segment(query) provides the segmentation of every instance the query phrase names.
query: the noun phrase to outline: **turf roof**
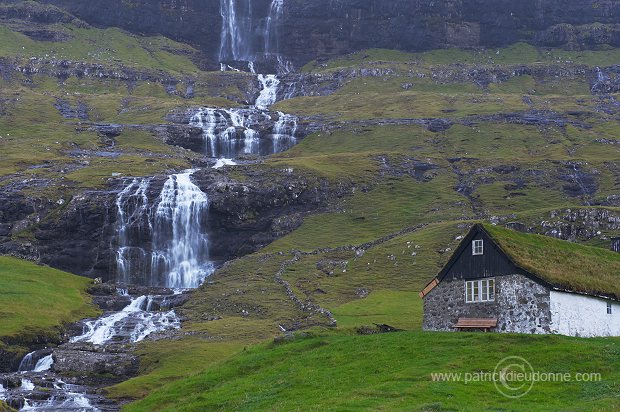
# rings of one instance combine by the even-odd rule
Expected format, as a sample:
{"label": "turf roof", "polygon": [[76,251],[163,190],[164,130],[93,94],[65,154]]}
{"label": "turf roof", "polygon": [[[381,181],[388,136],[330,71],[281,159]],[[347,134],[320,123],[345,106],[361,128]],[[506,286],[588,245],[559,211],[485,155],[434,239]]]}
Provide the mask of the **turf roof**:
{"label": "turf roof", "polygon": [[613,251],[595,247],[586,246],[541,235],[527,234],[483,223],[482,227],[497,244],[504,253],[511,258],[517,266],[557,288],[562,290],[598,296],[603,296],[620,300],[620,254]]}

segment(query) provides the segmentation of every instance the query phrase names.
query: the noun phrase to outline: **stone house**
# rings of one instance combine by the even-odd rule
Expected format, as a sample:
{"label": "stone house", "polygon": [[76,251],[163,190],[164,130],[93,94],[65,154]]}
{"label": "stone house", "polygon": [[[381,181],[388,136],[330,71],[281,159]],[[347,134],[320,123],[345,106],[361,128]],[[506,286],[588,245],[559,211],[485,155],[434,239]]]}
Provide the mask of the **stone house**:
{"label": "stone house", "polygon": [[424,301],[424,330],[451,331],[469,329],[479,329],[503,332],[543,334],[558,334],[584,337],[607,336],[620,336],[620,254],[609,250],[580,245],[548,237],[522,233],[490,225],[476,224],[468,233],[445,266],[420,294]]}

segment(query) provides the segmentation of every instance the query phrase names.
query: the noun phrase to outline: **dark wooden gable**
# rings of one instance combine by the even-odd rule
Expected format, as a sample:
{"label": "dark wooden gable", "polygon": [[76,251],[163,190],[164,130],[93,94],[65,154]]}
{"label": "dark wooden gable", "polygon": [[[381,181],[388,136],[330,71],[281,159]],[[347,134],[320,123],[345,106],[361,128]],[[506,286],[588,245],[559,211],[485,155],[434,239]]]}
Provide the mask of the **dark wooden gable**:
{"label": "dark wooden gable", "polygon": [[[484,278],[510,275],[515,274],[523,274],[523,271],[514,264],[509,257],[505,255],[498,245],[494,242],[481,225],[475,225],[461,243],[448,263],[439,274],[437,278],[440,282],[443,281]],[[472,244],[474,240],[484,240],[484,253],[481,255],[473,255],[472,250]]]}

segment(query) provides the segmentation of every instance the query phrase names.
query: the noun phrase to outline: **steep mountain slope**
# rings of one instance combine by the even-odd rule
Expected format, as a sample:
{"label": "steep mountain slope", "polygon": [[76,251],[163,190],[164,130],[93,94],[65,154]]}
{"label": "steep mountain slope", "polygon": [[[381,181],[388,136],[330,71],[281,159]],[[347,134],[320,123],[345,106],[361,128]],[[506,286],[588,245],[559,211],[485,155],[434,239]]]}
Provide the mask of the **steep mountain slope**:
{"label": "steep mountain slope", "polygon": [[[193,2],[171,1],[154,8],[140,2],[52,2],[64,8],[29,1],[0,5],[0,252],[34,259],[83,275],[115,280],[122,214],[118,194],[134,182],[148,181],[145,208],[152,208],[170,174],[194,167],[193,183],[209,196],[208,229],[213,260],[223,264],[178,312],[184,317],[183,329],[168,340],[152,340],[134,347],[142,355],[141,376],[110,388],[108,394],[124,401],[155,394],[143,406],[167,396],[166,403],[196,383],[181,379],[204,372],[249,345],[317,326],[320,334],[347,334],[376,322],[410,330],[419,329],[422,304],[416,294],[436,272],[474,220],[525,227],[531,231],[608,248],[609,237],[620,234],[619,59],[615,31],[616,2],[520,2],[514,11],[503,2],[390,2],[328,2],[287,2],[281,29],[281,52],[304,68],[279,76],[278,101],[257,128],[272,131],[278,111],[299,116],[299,145],[275,156],[241,155],[237,165],[213,170],[214,160],[205,157],[205,130],[190,119],[204,109],[249,109],[265,87],[258,75],[236,71],[216,72],[220,24],[216,1],[200,8]],[[521,39],[534,42],[476,50],[446,49],[417,53],[371,48],[341,56],[346,51],[381,45],[412,50],[450,45],[504,45]],[[401,12],[417,21],[401,44],[393,40],[405,23],[390,17]],[[237,367],[235,360],[206,378],[216,379]],[[423,344],[425,337],[412,333],[402,338]],[[498,348],[511,344],[509,338],[498,337]],[[361,338],[341,338],[345,348]],[[279,356],[268,348],[256,357]],[[232,125],[235,133],[245,133],[244,126]],[[575,389],[567,386],[558,397]],[[541,44],[570,47],[545,48]],[[322,345],[319,337],[309,345]]]}
{"label": "steep mountain slope", "polygon": [[[613,0],[556,0],[550,1],[528,0],[519,1],[505,0],[454,1],[450,0],[373,0],[369,1],[349,0],[289,0],[284,2],[284,17],[277,28],[280,46],[289,60],[299,63],[318,57],[330,57],[370,47],[392,48],[409,51],[429,50],[448,46],[471,47],[501,47],[520,41],[528,41],[538,45],[555,47],[565,45],[574,48],[590,48],[606,44],[617,46],[620,38],[617,25],[620,12],[620,2]],[[122,27],[135,33],[159,34],[194,45],[210,56],[212,67],[217,67],[222,21],[219,0],[199,1],[195,0],[153,1],[98,0],[87,2],[68,0],[45,0],[44,2],[62,7],[89,23],[99,26],[113,26]],[[250,7],[247,13],[239,15],[239,20],[251,16],[247,29],[255,32],[264,30],[270,9],[273,5],[271,0],[238,1]],[[262,40],[252,37],[258,48]]]}
{"label": "steep mountain slope", "polygon": [[[299,228],[256,254],[231,262],[214,274],[183,308],[186,330],[222,340],[216,344],[226,347],[237,342],[265,338],[283,328],[291,331],[318,324],[334,326],[345,331],[374,323],[417,330],[422,306],[417,294],[448,257],[474,219],[488,219],[499,224],[518,221],[532,231],[608,247],[608,237],[619,233],[620,213],[618,206],[618,149],[614,143],[618,124],[614,90],[616,51],[577,53],[519,45],[510,48],[477,52],[439,51],[422,54],[405,54],[381,50],[371,50],[326,63],[308,64],[304,77],[344,85],[328,96],[305,96],[279,102],[277,108],[322,121],[324,127],[292,149],[265,162],[282,170],[316,174],[351,188],[350,195],[331,205],[327,213],[306,217]],[[113,387],[112,394],[127,396],[139,395],[142,382],[138,379]],[[161,396],[178,396],[194,384],[193,380],[162,388]],[[151,382],[166,376],[156,368],[148,368],[145,379]],[[147,402],[161,402],[158,392]]]}

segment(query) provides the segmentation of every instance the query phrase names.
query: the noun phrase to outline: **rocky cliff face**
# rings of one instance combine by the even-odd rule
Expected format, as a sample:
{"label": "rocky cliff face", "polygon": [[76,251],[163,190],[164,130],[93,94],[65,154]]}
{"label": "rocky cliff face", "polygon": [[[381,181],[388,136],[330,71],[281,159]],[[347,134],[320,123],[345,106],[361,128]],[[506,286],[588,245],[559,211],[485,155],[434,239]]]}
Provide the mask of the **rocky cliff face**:
{"label": "rocky cliff face", "polygon": [[[454,46],[467,47],[507,45],[519,41],[526,41],[545,46],[562,46],[576,49],[596,47],[603,44],[620,45],[620,1],[611,0],[339,0],[285,0],[281,18],[277,21],[278,51],[287,58],[299,64],[318,57],[328,57],[371,47],[377,47],[415,51]],[[222,22],[219,0],[195,0],[94,0],[87,2],[67,0],[43,0],[43,2],[59,6],[89,23],[99,26],[118,26],[137,33],[160,34],[199,46],[209,57],[214,67],[218,60]],[[252,30],[256,33],[264,29],[270,8],[271,0],[253,0],[251,4],[252,14]],[[247,0],[236,0],[243,4]]]}
{"label": "rocky cliff face", "polygon": [[[105,190],[91,190],[76,195],[60,208],[44,207],[49,203],[7,189],[0,194],[0,252],[13,254],[40,261],[53,267],[93,278],[100,277],[106,280],[114,280],[116,272],[116,251],[118,240],[116,196],[123,188],[124,182],[119,180],[110,184],[110,188]],[[251,172],[240,181],[229,176],[228,172],[205,169],[195,173],[192,180],[209,195],[210,209],[207,225],[210,242],[211,259],[221,262],[255,251],[297,228],[308,213],[323,209],[334,199],[350,192],[350,188],[343,186],[331,187],[327,181],[293,171],[266,170]],[[156,207],[162,187],[168,176],[154,176],[148,190],[149,207]],[[23,228],[37,222],[26,240],[17,237]]]}

